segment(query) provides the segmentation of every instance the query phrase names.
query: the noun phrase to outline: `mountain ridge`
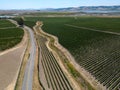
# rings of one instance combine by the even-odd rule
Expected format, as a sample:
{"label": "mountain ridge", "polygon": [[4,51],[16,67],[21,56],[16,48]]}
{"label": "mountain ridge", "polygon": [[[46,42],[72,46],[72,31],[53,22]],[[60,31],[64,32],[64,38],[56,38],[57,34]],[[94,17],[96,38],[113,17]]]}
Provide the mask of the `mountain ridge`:
{"label": "mountain ridge", "polygon": [[53,8],[48,9],[50,8],[46,9],[43,10],[51,11],[75,11],[73,12],[77,11],[75,12],[83,11],[87,11],[85,10],[92,11],[90,10],[95,10],[99,11],[97,10],[102,11],[120,11],[120,5],[116,6],[85,6],[75,7],[61,8],[51,9]]}

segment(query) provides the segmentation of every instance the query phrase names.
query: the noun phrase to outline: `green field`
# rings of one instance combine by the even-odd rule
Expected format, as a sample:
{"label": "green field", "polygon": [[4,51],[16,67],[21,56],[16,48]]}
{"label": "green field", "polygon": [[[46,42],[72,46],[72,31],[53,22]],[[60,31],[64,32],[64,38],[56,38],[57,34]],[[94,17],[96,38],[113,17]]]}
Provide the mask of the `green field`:
{"label": "green field", "polygon": [[36,20],[40,20],[44,22],[44,26],[42,28],[44,31],[54,35],[58,37],[59,39],[60,44],[62,44],[65,48],[69,50],[71,54],[75,57],[75,59],[78,63],[95,77],[99,82],[105,86],[110,90],[120,90],[118,89],[120,86],[120,36],[118,35],[109,34],[101,32],[99,32],[83,29],[67,26],[65,24],[75,25],[76,26],[89,28],[96,29],[101,31],[105,31],[120,32],[120,18],[110,18],[92,17],[80,17],[76,18],[72,17],[59,17],[47,18],[49,17],[41,18],[29,18],[31,17],[25,19],[32,22],[30,23],[35,23]]}
{"label": "green field", "polygon": [[0,20],[0,28],[9,27],[14,27],[16,26],[7,20]]}
{"label": "green field", "polygon": [[[22,39],[24,32],[22,29],[18,28],[16,28],[16,26],[8,21],[6,20],[0,20],[0,51],[3,51],[4,50],[12,47],[19,43]],[[14,27],[12,28],[6,28],[8,27]],[[2,29],[3,28],[5,29]]]}

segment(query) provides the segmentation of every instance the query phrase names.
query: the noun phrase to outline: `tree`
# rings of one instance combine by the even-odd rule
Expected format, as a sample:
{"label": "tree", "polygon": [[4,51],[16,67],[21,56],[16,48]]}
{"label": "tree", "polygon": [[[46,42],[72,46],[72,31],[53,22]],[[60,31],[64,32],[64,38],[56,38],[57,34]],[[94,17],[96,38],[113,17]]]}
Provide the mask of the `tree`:
{"label": "tree", "polygon": [[21,18],[20,17],[17,21],[17,23],[21,26],[25,25],[24,24],[24,20]]}

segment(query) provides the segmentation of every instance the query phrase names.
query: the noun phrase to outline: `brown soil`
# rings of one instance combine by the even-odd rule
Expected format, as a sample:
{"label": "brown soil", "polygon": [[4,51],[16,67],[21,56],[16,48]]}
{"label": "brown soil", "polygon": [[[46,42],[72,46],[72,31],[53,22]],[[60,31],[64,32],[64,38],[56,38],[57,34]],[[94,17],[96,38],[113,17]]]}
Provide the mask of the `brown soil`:
{"label": "brown soil", "polygon": [[[58,39],[55,37],[47,33],[43,32],[42,29],[40,28],[38,30],[39,33],[38,34],[40,34],[41,33],[41,35],[45,36],[47,39],[48,39],[48,42],[46,43],[49,50],[51,50],[53,53],[56,59],[58,60],[58,62],[61,68],[61,67],[67,77],[73,88],[74,88],[74,90],[81,90],[81,88],[80,87],[79,84],[74,80],[74,78],[71,76],[71,74],[68,72],[68,70],[65,68],[65,66],[63,65],[63,63],[57,52],[52,49],[51,49],[51,47],[49,46],[49,43],[50,43],[50,38],[46,37],[49,36],[55,39],[55,43],[54,44],[58,44]],[[57,48],[60,48],[60,46],[59,47],[57,46]],[[39,31],[39,30],[41,30]],[[46,35],[48,35],[46,36]],[[55,45],[56,46],[56,45]]]}
{"label": "brown soil", "polygon": [[[38,62],[39,58],[39,55],[38,46],[37,46],[36,55],[35,63],[34,66],[34,70],[33,83],[33,88],[31,89],[36,90],[41,90],[41,87],[39,81],[39,75],[38,68],[39,60]],[[36,44],[37,45],[37,42]]]}
{"label": "brown soil", "polygon": [[31,47],[30,42],[28,30],[27,32],[26,30],[27,34],[27,39],[28,37],[27,41],[28,40],[26,45],[28,46],[26,47],[24,55],[22,61],[19,72],[18,79],[16,83],[16,88],[14,89],[19,90],[23,89],[22,88],[22,84],[25,70],[26,65],[28,60],[30,48]]}
{"label": "brown soil", "polygon": [[20,43],[14,47],[10,49],[6,50],[5,51],[0,53],[0,90],[13,90],[16,83],[20,67],[24,53],[26,46],[27,36],[25,31],[25,33],[23,39],[21,42],[22,43]]}

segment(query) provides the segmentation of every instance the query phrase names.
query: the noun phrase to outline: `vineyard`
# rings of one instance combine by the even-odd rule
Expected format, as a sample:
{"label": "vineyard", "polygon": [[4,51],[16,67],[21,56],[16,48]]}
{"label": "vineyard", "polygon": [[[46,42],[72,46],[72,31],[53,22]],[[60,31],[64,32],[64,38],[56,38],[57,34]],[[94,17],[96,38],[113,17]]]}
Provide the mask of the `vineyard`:
{"label": "vineyard", "polygon": [[[66,26],[65,24],[75,25],[76,26],[89,28],[96,29],[102,31],[120,32],[120,21],[119,23],[120,18],[105,18],[99,17],[101,18],[95,17],[80,17],[76,18],[72,17],[51,17],[53,18],[45,17],[41,17],[43,18],[38,18],[39,19],[44,22],[43,30],[58,37],[59,39],[60,44],[62,44],[66,49],[70,51],[70,52],[74,57],[77,63],[87,71],[99,82],[107,89],[110,90],[119,90],[120,86],[120,36],[107,33],[93,31],[85,29]],[[33,17],[31,22],[34,22],[37,18],[34,18]],[[30,20],[29,18],[26,19]]]}
{"label": "vineyard", "polygon": [[40,56],[39,61],[40,59],[39,64],[39,74],[40,80],[42,84],[44,89],[47,90],[73,90],[68,80],[62,70],[57,62],[57,61],[51,51],[49,51],[45,44],[47,40],[43,37],[41,36],[38,37],[39,41],[40,51],[39,49],[40,53]]}
{"label": "vineyard", "polygon": [[11,27],[16,27],[16,26],[7,20],[0,20],[0,28]]}
{"label": "vineyard", "polygon": [[[16,28],[16,26],[8,21],[6,20],[0,20],[0,51],[3,51],[4,50],[12,47],[21,41],[23,36],[24,32],[22,29],[18,28]],[[12,28],[6,28],[8,27],[14,27]]]}

